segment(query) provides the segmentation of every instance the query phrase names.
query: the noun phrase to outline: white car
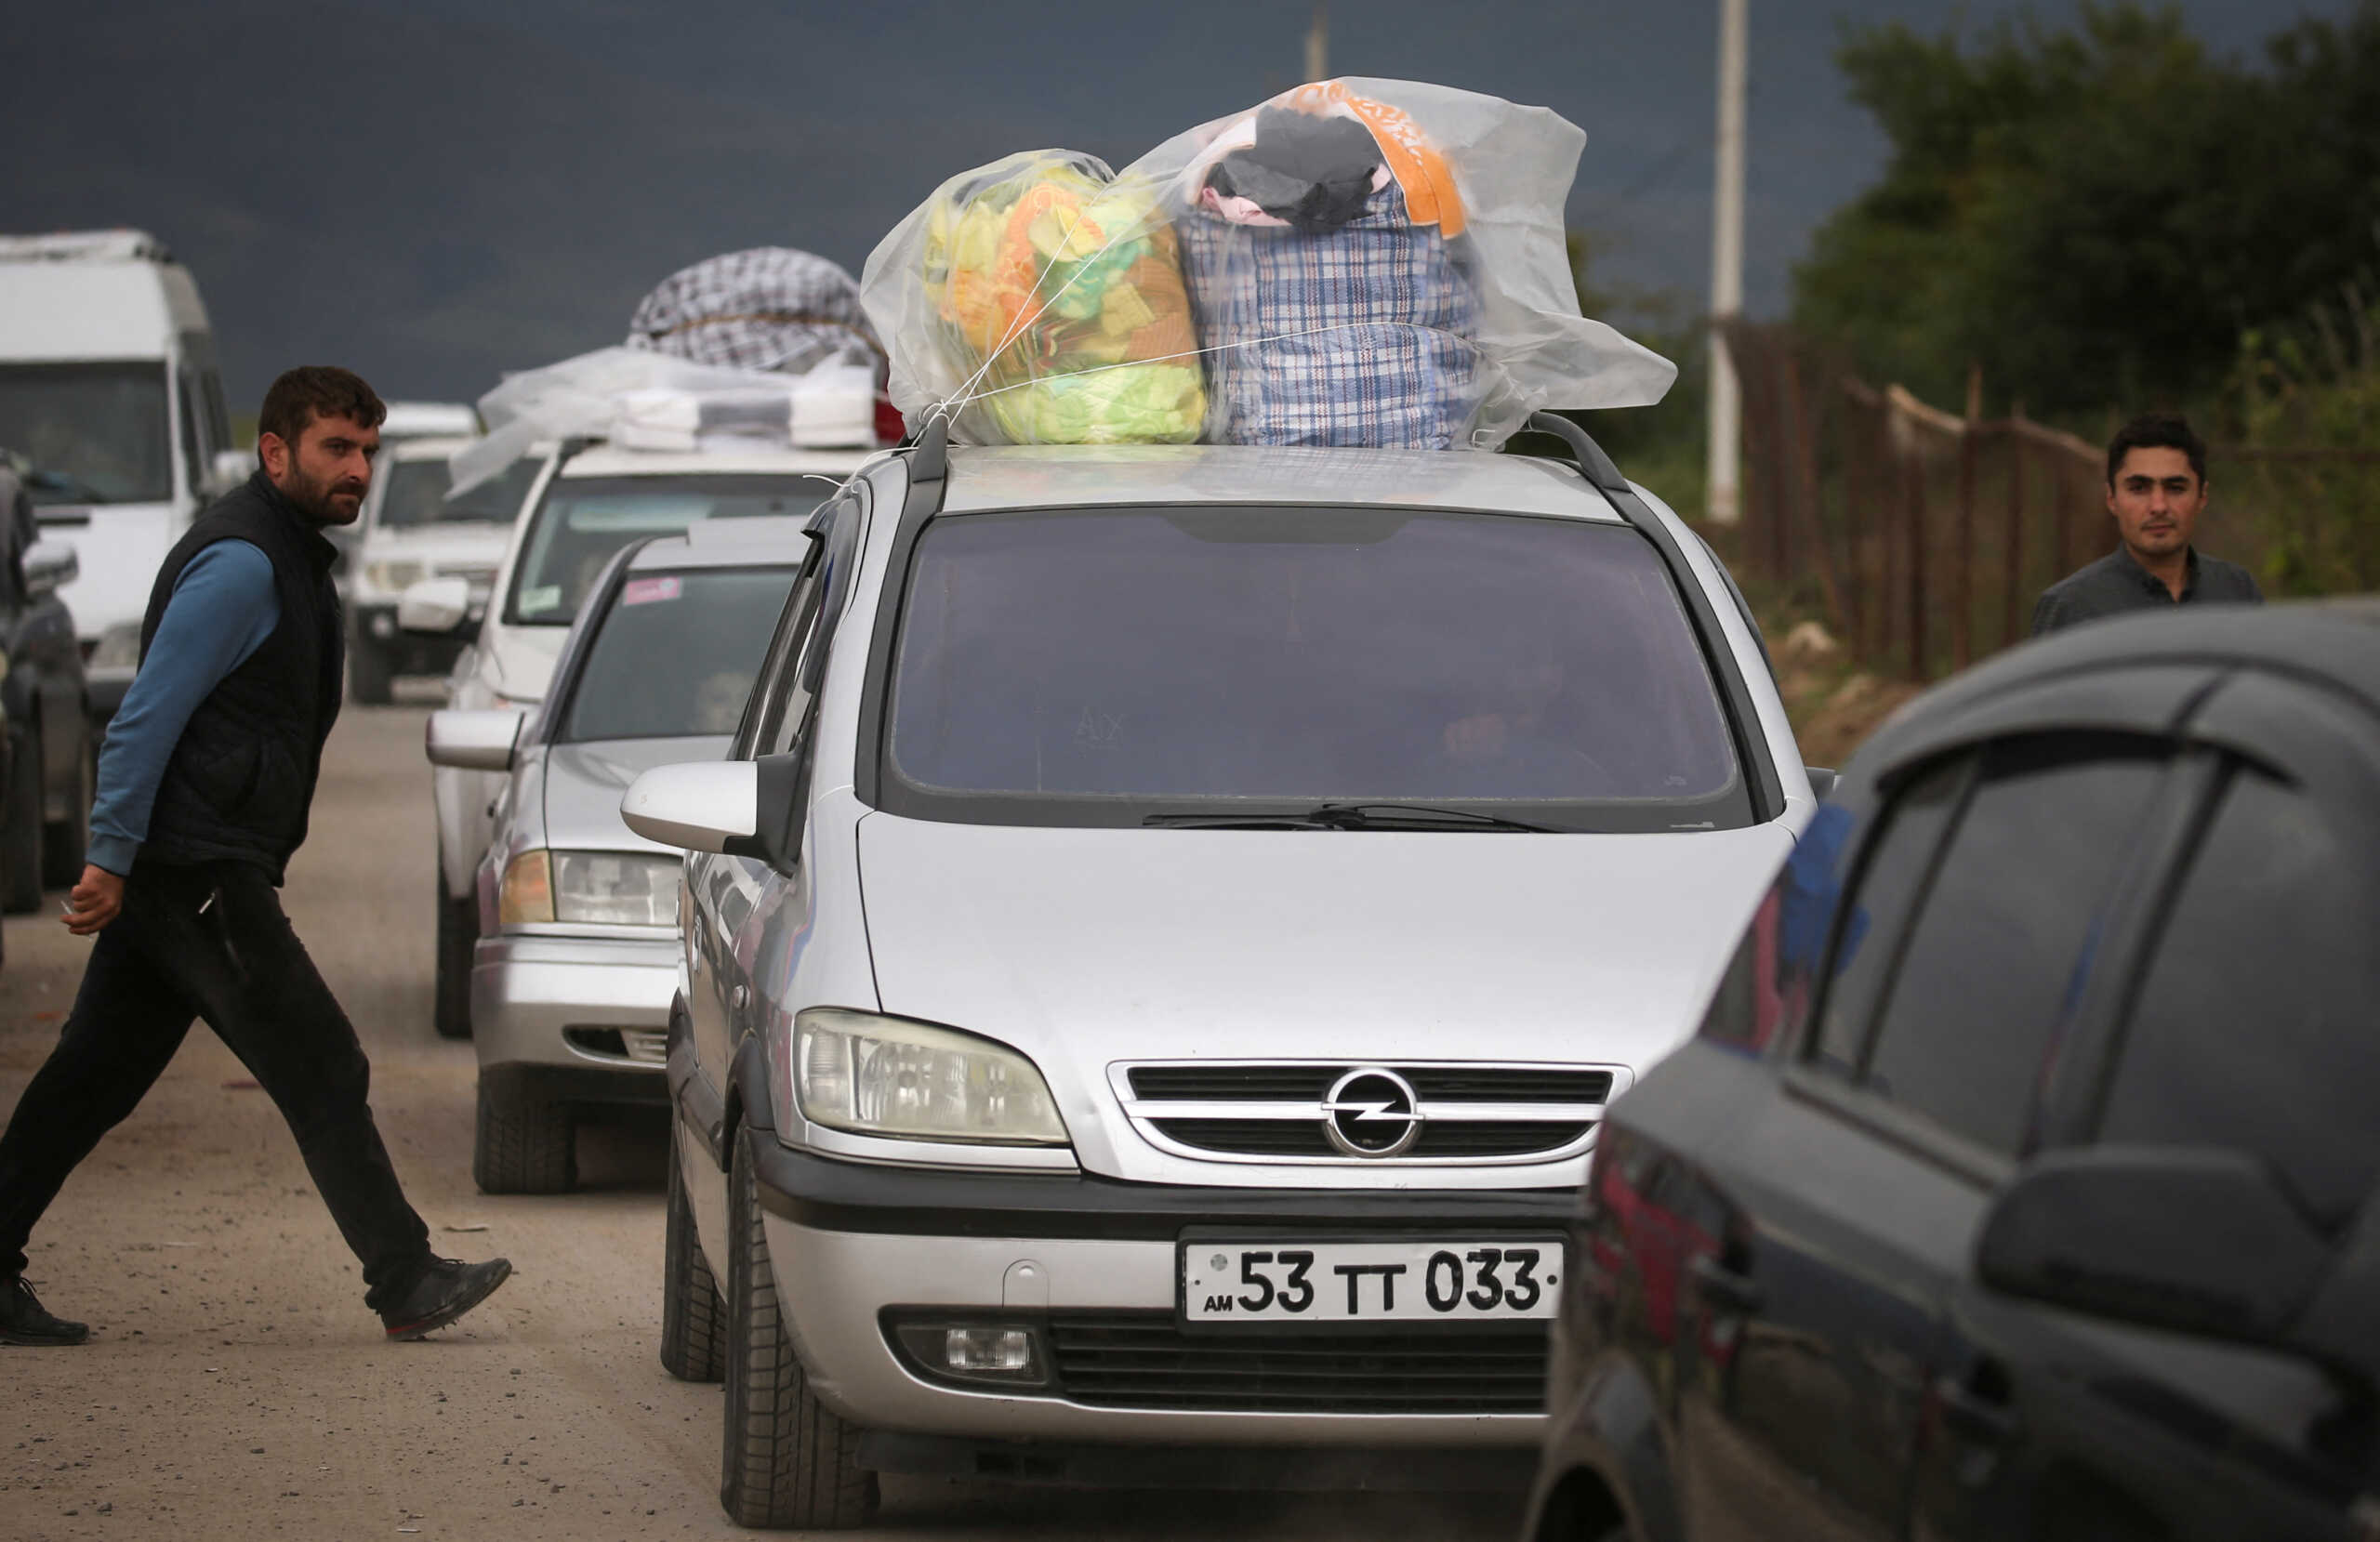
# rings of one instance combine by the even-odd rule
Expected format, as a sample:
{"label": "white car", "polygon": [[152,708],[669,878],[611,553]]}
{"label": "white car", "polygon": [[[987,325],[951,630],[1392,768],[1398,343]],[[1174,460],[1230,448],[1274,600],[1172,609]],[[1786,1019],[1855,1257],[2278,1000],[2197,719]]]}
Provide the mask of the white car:
{"label": "white car", "polygon": [[827,507],[727,759],[648,770],[621,804],[631,829],[687,849],[681,993],[666,1056],[675,1115],[661,1356],[675,1375],[726,1378],[723,1504],[743,1524],[820,1527],[864,1522],[881,1470],[1251,1485],[1389,1469],[1406,1482],[1522,1484],[1540,1437],[1547,1327],[1574,1257],[1567,1226],[1606,1104],[1692,1035],[1739,933],[1818,805],[1751,622],[1708,549],[1566,422],[1578,465],[1489,453],[1179,446],[919,448],[879,460]]}
{"label": "white car", "polygon": [[[495,578],[474,642],[460,654],[447,681],[449,708],[529,708],[542,701],[570,625],[598,575],[621,547],[641,536],[677,534],[708,518],[807,515],[874,452],[855,450],[799,450],[763,445],[679,454],[629,451],[597,442],[568,442],[540,465]],[[469,976],[476,938],[495,929],[495,917],[481,916],[472,876],[495,832],[491,809],[505,782],[500,772],[438,766],[432,771],[439,870],[435,1024],[441,1035],[461,1038],[469,1035]],[[468,625],[472,600],[467,581],[452,578],[416,583],[401,603],[401,625],[436,636]]]}
{"label": "white car", "polygon": [[[395,675],[445,674],[471,643],[529,488],[541,468],[536,458],[517,461],[502,474],[450,499],[449,456],[471,442],[466,438],[406,437],[385,443],[369,491],[349,540],[345,576],[348,616],[348,699],[361,705],[387,704]],[[401,629],[397,613],[404,592],[417,582],[439,577],[462,578],[469,589],[463,623],[443,635]]]}

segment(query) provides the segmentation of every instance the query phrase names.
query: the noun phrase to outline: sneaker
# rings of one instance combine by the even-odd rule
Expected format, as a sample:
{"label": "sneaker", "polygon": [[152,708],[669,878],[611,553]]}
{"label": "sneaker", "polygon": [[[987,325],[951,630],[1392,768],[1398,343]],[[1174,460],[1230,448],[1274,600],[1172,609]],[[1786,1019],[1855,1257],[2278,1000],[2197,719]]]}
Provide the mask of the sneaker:
{"label": "sneaker", "polygon": [[509,1260],[500,1258],[475,1264],[433,1257],[423,1274],[401,1299],[381,1311],[387,1336],[390,1340],[416,1340],[452,1323],[485,1299],[510,1276]]}
{"label": "sneaker", "polygon": [[86,1342],[89,1330],[86,1324],[57,1319],[44,1309],[30,1285],[20,1275],[0,1284],[0,1344],[29,1346],[71,1346]]}

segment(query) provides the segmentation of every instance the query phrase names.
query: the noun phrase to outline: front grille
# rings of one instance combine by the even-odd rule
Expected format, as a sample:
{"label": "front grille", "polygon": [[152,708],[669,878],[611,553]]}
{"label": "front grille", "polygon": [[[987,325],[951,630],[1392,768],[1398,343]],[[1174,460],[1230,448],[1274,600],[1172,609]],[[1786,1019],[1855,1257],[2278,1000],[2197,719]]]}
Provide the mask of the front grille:
{"label": "front grille", "polygon": [[[1452,1164],[1552,1160],[1585,1151],[1607,1101],[1627,1085],[1624,1067],[1442,1062],[1367,1067],[1358,1062],[1175,1061],[1111,1067],[1111,1080],[1134,1127],[1159,1147],[1210,1160],[1343,1164],[1371,1162]],[[1351,1153],[1331,1133],[1331,1093],[1351,1073],[1381,1071],[1409,1087],[1411,1098],[1392,1104],[1395,1117],[1410,1119],[1419,1131],[1389,1155]],[[1342,1096],[1368,1104],[1382,1084],[1369,1075],[1356,1078]],[[1341,1140],[1397,1127],[1367,1119],[1339,1125]]]}
{"label": "front grille", "polygon": [[1457,1328],[1430,1325],[1349,1336],[1306,1334],[1297,1337],[1185,1335],[1170,1312],[1117,1312],[1054,1317],[1048,1324],[1051,1352],[1061,1392],[1072,1402],[1096,1406],[1140,1409],[1384,1414],[1535,1414],[1541,1408],[1548,1331],[1543,1323]]}

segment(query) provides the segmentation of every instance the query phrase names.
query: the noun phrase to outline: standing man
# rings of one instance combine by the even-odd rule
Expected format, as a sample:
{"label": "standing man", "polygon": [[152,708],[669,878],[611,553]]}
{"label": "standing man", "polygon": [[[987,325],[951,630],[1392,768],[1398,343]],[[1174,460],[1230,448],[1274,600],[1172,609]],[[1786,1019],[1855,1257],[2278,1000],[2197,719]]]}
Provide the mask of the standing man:
{"label": "standing man", "polygon": [[58,1047],[26,1088],[0,1142],[0,1344],[80,1344],[87,1327],[49,1315],[22,1278],[28,1235],[72,1170],[139,1101],[176,1052],[193,1018],[203,1018],[245,1063],[287,1120],[321,1195],[363,1268],[367,1300],[391,1338],[419,1338],[479,1304],[509,1275],[507,1259],[468,1265],[431,1255],[426,1225],[405,1200],[367,1103],[369,1066],[354,1031],[295,934],[276,896],[287,860],[304,838],[323,747],[341,703],[344,619],[328,573],[336,550],[321,530],[359,517],[386,408],[364,381],[342,368],[293,368],[271,384],[259,415],[259,472],[207,510],[165,558],[142,626],[142,666],[110,727],[100,757],[88,862],[64,915],[73,933],[98,938]]}
{"label": "standing man", "polygon": [[2251,573],[2235,564],[2199,553],[2191,543],[2195,525],[2208,501],[2205,446],[2179,415],[2151,415],[2136,418],[2119,431],[2108,448],[2106,505],[2117,526],[2120,543],[2115,550],[2047,588],[2037,601],[2030,629],[2036,636],[2094,619],[2137,610],[2202,603],[2260,603],[2263,596]]}

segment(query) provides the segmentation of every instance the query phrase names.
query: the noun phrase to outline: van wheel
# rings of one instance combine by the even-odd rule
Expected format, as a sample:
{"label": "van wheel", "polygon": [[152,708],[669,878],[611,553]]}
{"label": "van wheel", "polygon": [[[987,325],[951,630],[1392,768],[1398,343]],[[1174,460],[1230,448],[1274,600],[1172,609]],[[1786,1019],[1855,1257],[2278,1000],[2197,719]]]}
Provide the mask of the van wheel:
{"label": "van wheel", "polygon": [[43,746],[39,730],[30,727],[12,745],[4,810],[0,810],[0,841],[7,850],[4,888],[0,888],[0,909],[11,914],[24,914],[40,909],[46,866],[42,776]]}
{"label": "van wheel", "polygon": [[87,847],[89,817],[95,794],[95,751],[88,732],[76,734],[80,754],[65,818],[46,824],[43,876],[48,887],[70,890],[81,879]]}
{"label": "van wheel", "polygon": [[866,1523],[879,1501],[877,1477],[855,1463],[860,1431],[825,1407],[808,1390],[805,1372],[786,1332],[757,1197],[745,1131],[737,1134],[730,1175],[724,1431],[721,1498],[727,1515],[741,1526],[772,1529],[848,1529]]}
{"label": "van wheel", "polygon": [[725,1356],[725,1308],[710,1268],[698,1244],[694,1219],[684,1187],[680,1131],[672,1122],[668,1167],[668,1197],[665,1226],[665,1272],[660,1361],[669,1375],[686,1381],[709,1382],[722,1379]]}
{"label": "van wheel", "polygon": [[568,1106],[515,1087],[493,1085],[483,1070],[479,1081],[472,1176],[481,1191],[488,1194],[547,1194],[567,1193],[575,1185],[575,1128]]}
{"label": "van wheel", "polygon": [[349,702],[361,705],[389,705],[393,700],[390,662],[385,648],[359,634],[351,637],[348,651],[347,691]]}
{"label": "van wheel", "polygon": [[434,974],[433,1024],[439,1037],[464,1040],[472,1036],[469,1011],[470,973],[476,939],[478,918],[476,895],[468,894],[458,902],[448,895],[442,875],[439,879]]}

